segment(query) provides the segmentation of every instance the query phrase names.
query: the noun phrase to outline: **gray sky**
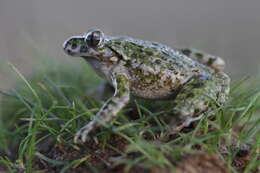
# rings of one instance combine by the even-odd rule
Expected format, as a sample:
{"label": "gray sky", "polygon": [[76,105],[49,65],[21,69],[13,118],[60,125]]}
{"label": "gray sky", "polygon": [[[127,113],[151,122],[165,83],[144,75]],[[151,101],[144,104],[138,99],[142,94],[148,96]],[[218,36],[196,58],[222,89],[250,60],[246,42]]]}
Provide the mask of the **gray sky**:
{"label": "gray sky", "polygon": [[[223,57],[227,63],[226,72],[235,78],[247,75],[258,74],[260,63],[259,47],[260,37],[260,0],[127,0],[36,0],[0,0],[0,58],[2,66],[8,61],[12,62],[20,70],[25,74],[29,74],[32,71],[33,59],[35,59],[35,50],[39,50],[44,55],[57,58],[62,61],[69,58],[63,52],[61,45],[66,38],[72,35],[80,34],[94,27],[98,27],[107,34],[114,35],[127,35],[138,38],[160,42],[168,45],[177,47],[178,45],[192,47]],[[10,82],[7,73],[0,71],[0,80],[6,84]],[[0,87],[4,87],[1,81]]]}

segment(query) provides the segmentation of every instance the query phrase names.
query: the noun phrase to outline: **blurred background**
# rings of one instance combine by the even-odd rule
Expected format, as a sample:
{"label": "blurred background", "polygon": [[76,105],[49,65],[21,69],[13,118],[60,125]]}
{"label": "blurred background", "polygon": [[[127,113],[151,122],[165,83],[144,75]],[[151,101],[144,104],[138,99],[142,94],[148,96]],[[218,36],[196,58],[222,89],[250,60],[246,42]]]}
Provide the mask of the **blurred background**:
{"label": "blurred background", "polygon": [[[87,0],[0,0],[0,89],[11,87],[13,80],[5,69],[8,68],[7,62],[14,64],[23,74],[28,75],[36,68],[34,62],[37,56],[56,58],[59,62],[71,61],[69,57],[64,54],[62,48],[62,44],[67,37],[74,35],[81,34],[92,28],[99,28],[109,35],[127,35],[142,39],[160,42],[174,47],[182,46],[193,47],[223,57],[227,62],[226,72],[231,75],[233,79],[237,79],[247,76],[257,75],[259,73],[260,61],[260,0],[127,0],[96,0],[94,1]],[[78,59],[72,59],[80,64],[84,62]]]}

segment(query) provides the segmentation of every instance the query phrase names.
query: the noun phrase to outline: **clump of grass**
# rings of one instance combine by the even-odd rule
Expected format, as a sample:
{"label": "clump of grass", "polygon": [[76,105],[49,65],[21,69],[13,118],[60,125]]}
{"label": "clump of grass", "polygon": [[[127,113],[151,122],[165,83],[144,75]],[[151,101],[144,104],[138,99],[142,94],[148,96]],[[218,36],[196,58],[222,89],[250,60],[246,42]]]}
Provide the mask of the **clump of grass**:
{"label": "clump of grass", "polygon": [[[214,111],[214,119],[205,118],[186,131],[169,138],[164,131],[169,126],[161,117],[165,116],[163,111],[155,109],[151,103],[143,105],[141,101],[136,100],[121,112],[118,118],[112,124],[97,131],[93,139],[84,145],[74,145],[73,140],[74,135],[78,129],[91,119],[99,109],[103,100],[95,99],[88,91],[94,92],[100,81],[86,65],[75,64],[65,65],[48,65],[48,68],[35,72],[30,78],[24,77],[15,66],[10,66],[21,79],[13,89],[6,91],[1,91],[2,95],[0,125],[0,165],[6,170],[10,172],[20,171],[33,172],[49,169],[61,172],[79,172],[86,169],[93,172],[97,172],[106,170],[121,169],[125,171],[130,171],[135,169],[148,170],[155,168],[173,170],[184,155],[203,152],[216,155],[225,161],[228,168],[234,172],[251,172],[259,168],[260,122],[259,114],[260,106],[259,98],[260,90],[252,80],[243,80],[233,83],[230,102]],[[239,153],[244,146],[248,146],[250,159],[240,168],[234,164],[238,157]]]}

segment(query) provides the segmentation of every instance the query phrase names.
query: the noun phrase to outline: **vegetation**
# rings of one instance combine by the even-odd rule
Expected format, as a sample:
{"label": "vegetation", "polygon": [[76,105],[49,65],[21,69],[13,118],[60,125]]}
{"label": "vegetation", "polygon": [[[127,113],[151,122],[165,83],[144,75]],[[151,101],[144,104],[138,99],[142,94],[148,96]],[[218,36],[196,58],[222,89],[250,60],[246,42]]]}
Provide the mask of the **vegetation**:
{"label": "vegetation", "polygon": [[[12,65],[9,66],[19,78],[14,88],[7,91],[2,91],[0,123],[0,171],[13,172],[84,172],[134,172],[170,172],[175,170],[180,172],[194,165],[197,156],[201,162],[210,160],[223,170],[233,172],[259,172],[260,159],[259,155],[260,149],[260,100],[260,86],[256,79],[244,79],[240,81],[233,82],[230,101],[218,109],[209,113],[215,116],[207,117],[185,129],[180,134],[169,136],[165,132],[169,125],[162,117],[166,117],[164,111],[160,109],[155,109],[154,103],[145,103],[141,100],[135,100],[121,112],[117,119],[112,124],[98,130],[85,145],[77,145],[72,142],[75,132],[93,117],[107,97],[97,98],[97,86],[102,82],[85,63],[75,64],[70,62],[69,65],[48,64],[40,70],[35,70],[32,76],[28,78],[22,75],[17,68]],[[194,166],[194,173],[197,166]],[[222,161],[224,165],[219,165]]]}

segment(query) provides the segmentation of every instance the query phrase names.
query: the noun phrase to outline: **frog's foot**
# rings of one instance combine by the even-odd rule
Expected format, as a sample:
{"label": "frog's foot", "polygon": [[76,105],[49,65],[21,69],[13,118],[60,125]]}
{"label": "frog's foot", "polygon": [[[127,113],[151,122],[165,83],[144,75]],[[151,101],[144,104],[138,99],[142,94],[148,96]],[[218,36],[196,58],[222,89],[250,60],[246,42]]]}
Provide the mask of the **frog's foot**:
{"label": "frog's foot", "polygon": [[201,120],[203,116],[203,114],[200,115],[196,117],[187,118],[187,119],[179,121],[179,125],[175,126],[172,126],[168,131],[167,129],[167,134],[170,135],[174,135],[178,133],[183,129],[186,127],[188,127],[192,124],[191,123]]}
{"label": "frog's foot", "polygon": [[94,125],[92,120],[91,122],[87,124],[79,130],[76,134],[74,138],[74,143],[83,143],[87,141],[88,139],[89,141],[89,135],[90,131],[94,129]]}

